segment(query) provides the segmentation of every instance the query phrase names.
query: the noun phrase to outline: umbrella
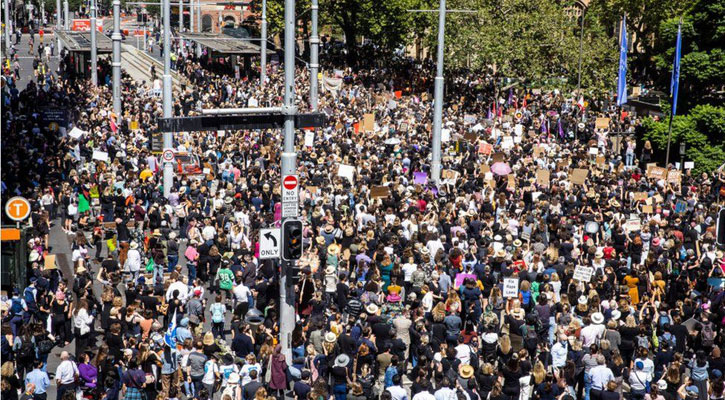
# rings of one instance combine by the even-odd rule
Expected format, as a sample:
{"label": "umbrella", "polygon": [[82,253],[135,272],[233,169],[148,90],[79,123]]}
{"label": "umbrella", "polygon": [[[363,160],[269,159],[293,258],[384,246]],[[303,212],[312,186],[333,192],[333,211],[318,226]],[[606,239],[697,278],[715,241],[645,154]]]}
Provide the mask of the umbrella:
{"label": "umbrella", "polygon": [[492,165],[490,169],[492,173],[493,173],[500,176],[504,176],[510,174],[512,171],[511,167],[506,163],[504,162],[497,162]]}
{"label": "umbrella", "polygon": [[401,142],[400,139],[396,138],[390,138],[386,140],[383,142],[387,145],[396,145],[400,143]]}

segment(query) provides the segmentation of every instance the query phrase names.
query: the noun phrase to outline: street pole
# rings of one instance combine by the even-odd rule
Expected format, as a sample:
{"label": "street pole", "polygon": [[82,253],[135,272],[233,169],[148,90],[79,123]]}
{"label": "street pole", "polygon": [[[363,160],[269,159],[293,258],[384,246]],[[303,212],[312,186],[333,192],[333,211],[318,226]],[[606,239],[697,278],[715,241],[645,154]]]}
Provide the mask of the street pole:
{"label": "street pole", "polygon": [[120,0],[113,0],[113,32],[111,37],[113,44],[112,74],[113,80],[113,110],[119,120],[121,116],[121,44],[120,19],[121,7]]}
{"label": "street pole", "polygon": [[265,86],[266,76],[267,53],[266,55],[267,47],[267,30],[266,7],[266,0],[262,0],[262,9],[261,32],[261,54],[260,77],[260,86]]}
{"label": "street pole", "polygon": [[96,15],[96,0],[91,0],[91,20],[90,18],[91,29],[90,33],[91,39],[91,80],[94,87],[98,85],[97,78],[97,38]]}
{"label": "street pole", "polygon": [[195,8],[193,0],[190,0],[190,4],[189,8],[190,14],[190,18],[189,23],[190,27],[189,32],[192,33],[194,32],[194,10]]}
{"label": "street pole", "polygon": [[201,0],[197,0],[198,7],[197,12],[197,22],[196,24],[197,28],[197,32],[201,33],[202,31],[202,23],[201,25],[202,17],[202,11],[201,6],[202,8]]}
{"label": "street pole", "polygon": [[179,32],[181,33],[183,30],[183,0],[179,0]]}
{"label": "street pole", "polygon": [[438,48],[437,49],[437,74],[435,78],[434,93],[434,119],[432,143],[432,149],[431,176],[436,185],[440,183],[441,165],[441,141],[442,113],[444,82],[443,73],[444,52],[445,18],[446,11],[445,0],[439,0]]}
{"label": "street pole", "polygon": [[[295,132],[294,121],[296,110],[294,105],[295,65],[295,0],[285,0],[284,64],[285,79],[284,98],[285,117],[284,124],[284,146],[281,158],[281,176],[296,175],[296,155],[294,146]],[[295,325],[295,292],[289,276],[295,265],[295,261],[282,261],[282,271],[280,275],[280,341],[282,352],[285,356],[288,364],[292,362],[291,338]]]}
{"label": "street pole", "polygon": [[[576,92],[578,97],[581,97],[581,80],[582,62],[583,44],[584,24],[584,20],[586,13],[587,9],[585,7],[582,11],[581,24],[580,31],[579,52],[578,69],[577,92]],[[576,122],[574,127],[575,131],[575,140],[578,140],[578,125]],[[579,101],[576,98],[575,101]]]}
{"label": "street pole", "polygon": [[312,25],[310,43],[310,72],[311,76],[310,83],[310,107],[312,111],[317,111],[318,107],[318,72],[319,68],[318,59],[320,39],[318,35],[318,0],[312,0],[311,5],[311,19]]}
{"label": "street pole", "polygon": [[10,8],[9,0],[4,0],[4,18],[5,30],[4,34],[5,38],[5,54],[9,57],[11,46],[10,24],[9,23],[9,12]]}
{"label": "street pole", "polygon": [[[170,53],[171,49],[170,36],[170,0],[163,0],[163,25],[164,35],[163,40],[164,46],[163,59],[164,63],[163,82],[163,114],[166,119],[172,117],[172,79],[170,73]],[[164,196],[168,198],[171,192],[171,187],[173,184],[173,166],[172,162],[164,162],[163,181]],[[163,145],[165,149],[173,147],[173,134],[170,132],[164,132],[163,137]]]}
{"label": "street pole", "polygon": [[[62,28],[61,23],[61,0],[56,0],[56,30],[55,35],[57,43],[58,54],[60,55],[61,45],[61,41],[59,36],[58,33]],[[41,25],[42,27],[43,18],[41,15]],[[40,3],[42,4],[45,2],[43,1]]]}
{"label": "street pole", "polygon": [[63,2],[64,18],[64,23],[63,25],[65,30],[69,30],[70,28],[69,13],[69,9],[68,0],[64,0]]}

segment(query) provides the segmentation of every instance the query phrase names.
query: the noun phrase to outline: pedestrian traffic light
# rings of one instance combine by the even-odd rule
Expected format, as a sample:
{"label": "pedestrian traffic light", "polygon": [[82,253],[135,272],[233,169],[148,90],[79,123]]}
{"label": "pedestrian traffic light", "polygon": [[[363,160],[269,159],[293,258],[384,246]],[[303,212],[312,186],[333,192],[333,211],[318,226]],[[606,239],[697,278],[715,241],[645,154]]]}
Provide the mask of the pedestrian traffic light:
{"label": "pedestrian traffic light", "polygon": [[294,261],[300,259],[303,251],[302,240],[302,234],[303,228],[301,220],[289,219],[291,220],[285,220],[282,225],[282,259],[286,261]]}
{"label": "pedestrian traffic light", "polygon": [[716,239],[717,245],[721,246],[725,246],[725,208],[721,208],[718,213],[716,229]]}

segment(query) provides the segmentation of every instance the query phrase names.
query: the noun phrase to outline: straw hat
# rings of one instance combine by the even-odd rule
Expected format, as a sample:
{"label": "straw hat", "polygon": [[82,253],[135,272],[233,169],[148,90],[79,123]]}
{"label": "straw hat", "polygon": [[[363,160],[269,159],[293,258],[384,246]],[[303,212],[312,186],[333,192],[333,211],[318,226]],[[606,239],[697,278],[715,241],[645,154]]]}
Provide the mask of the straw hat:
{"label": "straw hat", "polygon": [[511,311],[511,315],[518,319],[523,319],[525,316],[525,312],[523,308],[517,308]]}
{"label": "straw hat", "polygon": [[130,249],[138,249],[138,243],[134,241],[130,243]]}
{"label": "straw hat", "polygon": [[459,373],[460,377],[464,379],[468,379],[472,377],[474,373],[474,368],[470,365],[461,365],[459,368]]}
{"label": "straw hat", "polygon": [[336,270],[335,266],[331,265],[328,265],[325,270],[325,274],[329,275],[334,274],[335,274]]}
{"label": "straw hat", "polygon": [[77,268],[76,269],[76,274],[79,274],[87,271],[87,269],[82,265],[81,265]]}
{"label": "straw hat", "polygon": [[331,244],[327,247],[328,254],[329,253],[333,255],[338,255],[340,252],[340,246],[335,243]]}
{"label": "straw hat", "polygon": [[206,332],[203,338],[203,344],[208,346],[213,344],[214,342],[214,336],[212,332]]}
{"label": "straw hat", "polygon": [[376,304],[372,303],[365,307],[366,312],[371,315],[377,314],[378,310],[379,312],[379,308]]}

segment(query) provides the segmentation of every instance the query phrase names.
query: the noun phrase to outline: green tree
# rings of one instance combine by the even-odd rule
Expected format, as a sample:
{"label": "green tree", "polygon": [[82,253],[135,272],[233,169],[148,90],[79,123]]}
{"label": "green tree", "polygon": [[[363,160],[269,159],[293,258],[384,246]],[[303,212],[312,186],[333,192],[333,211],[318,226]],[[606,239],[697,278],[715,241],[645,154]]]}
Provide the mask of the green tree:
{"label": "green tree", "polygon": [[[679,143],[686,143],[686,160],[695,161],[695,173],[709,172],[717,168],[725,162],[725,143],[722,139],[725,135],[725,108],[708,105],[698,105],[692,109],[688,115],[678,115],[673,118],[671,142],[671,149],[679,148]],[[668,120],[662,121],[656,121],[650,117],[643,121],[642,127],[644,131],[643,139],[650,140],[658,150],[665,152],[667,146]]]}
{"label": "green tree", "polygon": [[[530,81],[540,82],[552,78],[566,78],[570,84],[576,85],[579,57],[580,20],[564,11],[573,4],[556,0],[454,0],[449,3],[449,8],[478,10],[476,14],[449,14],[446,27],[446,64],[451,67],[468,67],[476,69],[490,68],[499,75]],[[586,13],[582,58],[582,86],[596,91],[611,88],[616,68],[616,45],[599,21],[595,8]],[[431,30],[429,42],[433,47],[436,31]]]}

